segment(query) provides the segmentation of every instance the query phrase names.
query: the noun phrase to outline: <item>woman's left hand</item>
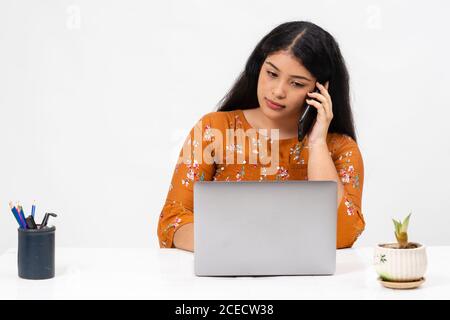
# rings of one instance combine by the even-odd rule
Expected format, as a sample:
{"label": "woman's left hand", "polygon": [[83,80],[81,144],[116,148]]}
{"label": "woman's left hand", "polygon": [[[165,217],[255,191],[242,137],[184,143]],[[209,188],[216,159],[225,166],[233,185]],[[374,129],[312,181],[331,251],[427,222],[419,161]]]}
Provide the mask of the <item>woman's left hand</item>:
{"label": "woman's left hand", "polygon": [[313,127],[308,137],[308,146],[316,145],[321,144],[326,144],[326,140],[329,126],[333,117],[332,108],[332,102],[331,97],[328,92],[329,81],[327,81],[324,86],[317,81],[316,84],[320,91],[320,93],[312,92],[314,93],[308,93],[309,99],[306,99],[306,102],[317,109],[317,117],[313,125]]}

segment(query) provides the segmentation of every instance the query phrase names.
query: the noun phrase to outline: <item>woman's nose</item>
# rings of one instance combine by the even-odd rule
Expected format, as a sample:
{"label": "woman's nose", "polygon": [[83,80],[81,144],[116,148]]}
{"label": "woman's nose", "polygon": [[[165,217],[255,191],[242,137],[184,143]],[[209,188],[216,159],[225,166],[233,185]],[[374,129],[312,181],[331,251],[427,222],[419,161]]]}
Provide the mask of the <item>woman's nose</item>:
{"label": "woman's nose", "polygon": [[285,97],[285,92],[283,86],[283,85],[280,81],[273,89],[273,94],[276,98],[280,99]]}

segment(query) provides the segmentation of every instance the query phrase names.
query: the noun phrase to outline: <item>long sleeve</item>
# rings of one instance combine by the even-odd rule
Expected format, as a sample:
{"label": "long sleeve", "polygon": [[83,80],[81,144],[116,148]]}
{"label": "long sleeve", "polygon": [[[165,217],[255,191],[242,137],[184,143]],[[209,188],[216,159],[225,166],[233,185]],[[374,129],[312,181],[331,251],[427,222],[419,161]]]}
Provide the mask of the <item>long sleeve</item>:
{"label": "long sleeve", "polygon": [[177,162],[166,199],[159,218],[157,233],[159,240],[159,244],[161,248],[173,248],[173,237],[175,232],[182,226],[193,221],[193,186],[196,180],[211,180],[215,172],[215,164],[204,160],[203,153],[206,147],[211,142],[211,135],[209,131],[211,124],[210,113],[201,118],[191,130],[184,143]]}
{"label": "long sleeve", "polygon": [[361,205],[364,177],[364,169],[363,160],[357,144],[351,137],[344,135],[339,139],[338,147],[332,156],[339,176],[344,188],[344,193],[338,207],[337,220],[337,248],[346,248],[351,247],[364,230],[365,226],[364,218],[361,209]]}

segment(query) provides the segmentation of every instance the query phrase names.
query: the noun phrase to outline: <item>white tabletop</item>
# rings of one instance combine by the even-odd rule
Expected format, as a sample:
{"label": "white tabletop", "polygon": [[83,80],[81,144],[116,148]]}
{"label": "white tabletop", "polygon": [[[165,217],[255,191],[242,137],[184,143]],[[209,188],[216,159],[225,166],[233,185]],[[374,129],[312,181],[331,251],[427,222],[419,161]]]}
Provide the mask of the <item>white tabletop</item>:
{"label": "white tabletop", "polygon": [[417,289],[409,290],[395,290],[382,287],[373,268],[373,248],[351,248],[337,251],[337,270],[334,276],[288,276],[266,277],[195,277],[194,272],[194,253],[176,249],[103,249],[81,248],[56,248],[56,277],[48,280],[24,280],[17,276],[17,249],[10,249],[0,256],[0,299],[193,299],[274,299],[450,299],[450,293],[450,246],[427,247],[428,265],[425,283]]}

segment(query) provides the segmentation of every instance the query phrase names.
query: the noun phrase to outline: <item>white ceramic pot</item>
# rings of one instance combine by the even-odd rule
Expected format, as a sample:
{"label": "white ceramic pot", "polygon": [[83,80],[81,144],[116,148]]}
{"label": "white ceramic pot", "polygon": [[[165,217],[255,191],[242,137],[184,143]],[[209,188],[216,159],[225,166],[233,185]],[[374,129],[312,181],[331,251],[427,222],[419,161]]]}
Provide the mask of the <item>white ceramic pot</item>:
{"label": "white ceramic pot", "polygon": [[427,262],[426,247],[418,243],[413,243],[419,247],[408,249],[396,249],[382,246],[388,245],[387,246],[394,244],[380,244],[375,248],[374,255],[374,264],[376,271],[382,280],[389,281],[412,281],[421,279],[424,275],[427,267]]}

